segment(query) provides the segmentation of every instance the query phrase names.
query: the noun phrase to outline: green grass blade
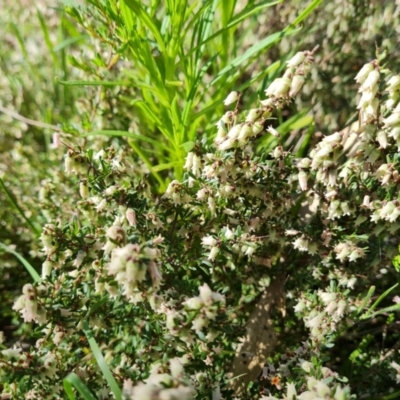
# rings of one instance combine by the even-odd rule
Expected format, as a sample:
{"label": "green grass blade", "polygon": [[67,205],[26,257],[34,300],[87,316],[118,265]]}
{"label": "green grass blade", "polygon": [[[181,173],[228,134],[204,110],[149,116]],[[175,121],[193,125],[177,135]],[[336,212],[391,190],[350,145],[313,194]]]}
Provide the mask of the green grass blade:
{"label": "green grass blade", "polygon": [[387,313],[395,311],[400,311],[400,304],[395,304],[395,305],[384,308],[377,311],[373,313],[368,314],[361,317],[363,318],[360,319],[367,319],[372,318],[378,315]]}
{"label": "green grass blade", "polygon": [[71,37],[62,41],[62,42],[56,45],[53,50],[55,53],[60,51],[76,43],[89,38],[89,36],[85,35],[81,35],[76,37]]}
{"label": "green grass blade", "polygon": [[128,131],[110,130],[101,130],[97,131],[92,131],[92,132],[80,135],[82,137],[94,136],[98,135],[100,136],[121,137],[125,137],[135,139],[139,139],[147,142],[161,149],[168,151],[170,151],[170,149],[161,142],[151,138],[150,137],[135,133],[127,132]]}
{"label": "green grass blade", "polygon": [[56,83],[67,86],[103,86],[107,87],[120,86],[131,86],[131,83],[127,81],[94,81],[76,80],[66,81],[60,80],[56,77],[55,79]]}
{"label": "green grass blade", "polygon": [[146,11],[142,7],[140,3],[136,0],[123,0],[126,5],[134,12],[143,24],[145,24],[150,31],[151,31],[159,46],[161,53],[165,53],[166,49],[162,36],[160,32]]}
{"label": "green grass blade", "polygon": [[96,400],[96,399],[91,392],[87,387],[81,380],[78,375],[74,373],[70,373],[63,381],[64,390],[67,395],[69,400],[76,400],[76,396],[73,392],[72,387],[76,387],[75,388],[80,394],[83,398],[85,400]]}
{"label": "green grass blade", "polygon": [[11,203],[21,216],[38,236],[40,235],[40,231],[34,224],[25,214],[21,207],[19,205],[12,193],[9,191],[4,183],[4,182],[0,177],[0,185],[4,191],[7,197]]}
{"label": "green grass blade", "polygon": [[308,5],[292,23],[285,29],[291,29],[289,28],[300,24],[322,1],[323,0],[314,0],[313,2]]}
{"label": "green grass blade", "polygon": [[284,0],[277,0],[275,1],[265,1],[258,4],[250,7],[246,7],[243,11],[234,17],[228,24],[225,28],[219,30],[208,37],[198,45],[192,49],[188,52],[187,56],[189,56],[195,52],[201,47],[209,42],[225,33],[237,25],[241,22],[257,12],[261,11],[264,8],[279,4]]}
{"label": "green grass blade", "polygon": [[369,318],[372,314],[372,312],[389,293],[399,285],[398,283],[388,289],[380,296],[379,297],[369,309],[362,317],[362,319]]}
{"label": "green grass blade", "polygon": [[266,50],[280,40],[285,36],[291,35],[296,33],[301,29],[294,29],[292,30],[286,30],[272,34],[266,38],[250,47],[245,53],[239,56],[232,61],[216,75],[216,77],[209,83],[208,88],[216,84],[219,80],[228,75],[231,75],[233,71],[236,71],[239,66],[253,57],[262,52]]}
{"label": "green grass blade", "polygon": [[43,34],[44,40],[52,58],[54,66],[59,66],[59,62],[58,58],[54,52],[54,47],[52,42],[51,41],[49,32],[46,24],[45,19],[42,14],[38,8],[36,8],[38,20]]}
{"label": "green grass blade", "polygon": [[202,67],[197,75],[189,94],[186,100],[186,103],[184,109],[182,113],[182,123],[185,128],[188,124],[190,113],[197,90],[202,80],[203,76],[210,66],[214,61],[218,55],[219,54],[215,54],[211,59],[207,61],[203,67]]}
{"label": "green grass blade", "polygon": [[89,328],[88,322],[84,320],[83,327],[84,331],[95,358],[116,400],[122,400],[122,392],[115,379],[101,352],[101,351]]}
{"label": "green grass blade", "polygon": [[25,258],[15,251],[11,249],[6,245],[5,244],[0,242],[0,249],[3,249],[4,251],[9,253],[13,255],[20,261],[31,276],[35,283],[39,283],[41,280],[41,278],[34,268]]}
{"label": "green grass blade", "polygon": [[362,304],[358,308],[356,312],[357,315],[360,314],[373,295],[375,291],[375,286],[371,286],[367,294],[364,299]]}
{"label": "green grass blade", "polygon": [[171,144],[175,144],[174,139],[170,132],[165,128],[165,126],[155,113],[152,111],[145,101],[138,99],[137,100],[133,100],[130,104],[139,107],[147,118],[155,124],[165,137]]}
{"label": "green grass blade", "polygon": [[145,154],[134,141],[135,140],[129,140],[128,142],[129,144],[132,148],[138,155],[146,165],[149,169],[150,171],[159,183],[160,185],[160,192],[164,191],[165,188],[166,190],[166,186],[165,183],[157,171],[154,170],[153,164],[148,158]]}

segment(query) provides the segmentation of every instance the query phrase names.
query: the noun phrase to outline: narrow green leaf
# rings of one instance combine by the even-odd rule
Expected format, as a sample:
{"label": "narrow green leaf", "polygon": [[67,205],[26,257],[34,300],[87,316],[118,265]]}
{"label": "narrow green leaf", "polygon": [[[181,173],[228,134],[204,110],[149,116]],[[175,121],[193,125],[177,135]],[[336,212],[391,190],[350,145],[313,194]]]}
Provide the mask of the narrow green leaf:
{"label": "narrow green leaf", "polygon": [[25,214],[21,207],[19,205],[13,194],[9,191],[4,182],[0,177],[0,184],[1,188],[5,191],[6,196],[14,207],[18,212],[20,215],[27,223],[32,229],[35,233],[36,235],[40,235],[40,231],[34,224]]}
{"label": "narrow green leaf", "polygon": [[188,123],[194,100],[196,94],[199,86],[205,73],[214,61],[218,55],[219,54],[215,54],[214,56],[210,58],[200,70],[196,77],[188,96],[186,100],[185,106],[182,115],[182,124],[186,127]]}
{"label": "narrow green leaf", "polygon": [[116,381],[104,358],[98,345],[90,329],[87,321],[84,321],[83,326],[84,331],[95,358],[116,400],[122,400],[122,394],[121,390]]}
{"label": "narrow green leaf", "polygon": [[256,13],[267,7],[282,3],[283,0],[277,0],[275,1],[265,1],[255,5],[247,7],[240,13],[233,18],[228,24],[225,28],[219,30],[213,34],[209,36],[203,41],[198,45],[192,49],[186,54],[189,56],[198,50],[198,49],[217,37],[225,33],[247,18]]}
{"label": "narrow green leaf", "polygon": [[122,137],[125,137],[135,139],[139,139],[147,142],[152,144],[158,148],[164,150],[169,151],[170,149],[160,141],[158,141],[147,136],[135,133],[125,131],[113,130],[100,130],[98,131],[92,131],[88,133],[82,134],[79,136],[83,137],[94,136],[98,135],[99,136]]}
{"label": "narrow green leaf", "polygon": [[76,80],[66,81],[60,80],[57,76],[55,79],[56,83],[67,86],[103,86],[107,87],[120,86],[131,86],[131,83],[127,81],[92,81]]}
{"label": "narrow green leaf", "polygon": [[64,380],[63,378],[63,383],[64,389],[69,399],[70,400],[76,400],[76,397],[74,393],[73,394],[72,385],[78,391],[83,398],[85,400],[96,400],[96,399],[91,392],[87,387],[81,380],[78,375],[74,373],[70,373]]}
{"label": "narrow green leaf", "polygon": [[163,134],[168,141],[172,144],[175,144],[174,139],[170,132],[166,129],[164,124],[162,123],[158,117],[150,108],[145,101],[139,99],[135,99],[129,104],[139,107],[147,117],[148,118],[152,121]]}
{"label": "narrow green leaf", "polygon": [[375,286],[371,286],[366,296],[363,301],[363,302],[357,310],[356,315],[360,314],[373,295],[375,291]]}
{"label": "narrow green leaf", "polygon": [[38,18],[42,31],[45,43],[51,55],[53,62],[54,65],[57,66],[59,65],[59,61],[58,58],[54,53],[54,47],[52,42],[51,41],[49,32],[46,24],[45,19],[42,14],[38,8],[36,8]]}
{"label": "narrow green leaf", "polygon": [[384,292],[374,303],[369,309],[362,317],[362,319],[370,318],[372,312],[389,293],[399,285],[398,283],[396,284]]}
{"label": "narrow green leaf", "polygon": [[300,14],[291,24],[290,26],[285,29],[290,29],[291,26],[295,26],[299,24],[322,2],[322,0],[315,0],[307,6]]}
{"label": "narrow green leaf", "polygon": [[184,143],[180,146],[183,147],[186,152],[190,152],[194,147],[195,143],[193,141],[189,141],[189,142]]}
{"label": "narrow green leaf", "polygon": [[158,44],[161,52],[164,53],[166,50],[164,42],[160,32],[146,11],[142,7],[140,3],[136,0],[123,0],[125,3],[138,17],[148,28],[152,33]]}
{"label": "narrow green leaf", "polygon": [[373,313],[368,314],[361,317],[363,318],[360,319],[367,319],[372,318],[378,315],[387,313],[395,311],[400,311],[400,304],[395,304],[395,305],[384,308],[377,311]]}
{"label": "narrow green leaf", "polygon": [[181,163],[180,161],[176,161],[174,162],[167,163],[161,164],[159,164],[153,167],[153,171],[157,172],[168,169],[171,169],[178,165],[182,164]]}
{"label": "narrow green leaf", "polygon": [[2,249],[7,252],[13,255],[20,261],[31,276],[35,283],[39,283],[41,280],[41,278],[32,265],[21,255],[15,251],[13,250],[3,243],[0,242],[0,249]]}
{"label": "narrow green leaf", "polygon": [[64,40],[60,43],[55,46],[54,46],[53,50],[55,53],[60,51],[71,45],[80,41],[88,39],[90,37],[87,35],[79,35],[81,36],[73,37],[69,38]]}
{"label": "narrow green leaf", "polygon": [[153,164],[148,158],[145,154],[140,148],[134,141],[135,140],[129,140],[128,142],[129,144],[132,148],[138,155],[146,165],[149,169],[150,171],[159,183],[160,185],[160,190],[158,191],[162,192],[164,191],[166,187],[165,183],[157,171],[154,170],[153,165]]}

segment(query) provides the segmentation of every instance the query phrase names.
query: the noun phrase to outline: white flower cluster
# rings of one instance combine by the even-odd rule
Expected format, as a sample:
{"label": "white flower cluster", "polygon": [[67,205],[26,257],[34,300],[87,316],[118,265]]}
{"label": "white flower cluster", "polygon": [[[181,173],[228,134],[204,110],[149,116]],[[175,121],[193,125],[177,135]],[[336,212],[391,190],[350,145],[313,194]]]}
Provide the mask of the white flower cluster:
{"label": "white flower cluster", "polygon": [[44,324],[47,320],[46,315],[46,310],[39,304],[37,299],[38,291],[42,290],[43,287],[34,288],[31,284],[25,284],[22,291],[23,293],[16,301],[13,307],[14,311],[19,311],[21,315],[25,322],[30,322],[34,321],[40,324]]}
{"label": "white flower cluster", "polygon": [[162,277],[159,269],[158,260],[160,253],[159,249],[148,247],[141,247],[135,244],[128,244],[121,248],[114,248],[111,254],[111,259],[108,268],[108,274],[114,276],[116,281],[123,289],[123,294],[128,298],[135,301],[143,300],[137,289],[138,284],[144,280],[148,271],[155,287],[158,287]]}
{"label": "white flower cluster", "polygon": [[[318,293],[319,300],[315,298],[308,298],[304,297],[298,300],[297,304],[294,308],[295,312],[302,315],[306,326],[310,329],[311,339],[321,343],[325,341],[327,335],[337,331],[338,324],[342,321],[345,315],[350,309],[349,304],[352,300],[343,295],[341,292],[333,292],[327,291],[325,292],[320,290]],[[322,302],[322,308],[320,305]]]}
{"label": "white flower cluster", "polygon": [[[218,129],[216,138],[214,142],[219,150],[226,151],[236,147],[243,148],[247,145],[250,139],[256,137],[263,131],[265,119],[271,116],[273,110],[280,107],[298,94],[302,87],[305,81],[305,77],[310,71],[313,61],[312,52],[308,51],[298,52],[287,64],[287,69],[283,77],[275,79],[266,90],[267,99],[260,102],[262,107],[249,110],[244,123],[237,123],[237,114],[231,111],[227,112],[216,124]],[[226,100],[224,104],[230,104],[238,100],[238,92],[232,92]],[[274,135],[278,134],[272,127],[269,132]],[[187,169],[192,168],[191,163],[187,160]]]}
{"label": "white flower cluster", "polygon": [[145,381],[134,386],[132,380],[127,380],[124,382],[123,391],[125,398],[133,400],[188,400],[193,398],[194,391],[193,387],[187,384],[183,379],[184,370],[182,362],[179,358],[173,358],[169,360],[169,373],[166,372],[162,372],[163,367],[159,364],[153,365],[150,375]]}
{"label": "white flower cluster", "polygon": [[200,294],[198,296],[187,299],[184,303],[185,307],[188,311],[196,311],[196,316],[193,320],[192,325],[192,329],[196,331],[200,331],[204,328],[208,326],[210,320],[215,320],[218,310],[220,306],[225,304],[225,300],[224,296],[218,293],[212,292],[207,284],[203,284],[199,289]]}

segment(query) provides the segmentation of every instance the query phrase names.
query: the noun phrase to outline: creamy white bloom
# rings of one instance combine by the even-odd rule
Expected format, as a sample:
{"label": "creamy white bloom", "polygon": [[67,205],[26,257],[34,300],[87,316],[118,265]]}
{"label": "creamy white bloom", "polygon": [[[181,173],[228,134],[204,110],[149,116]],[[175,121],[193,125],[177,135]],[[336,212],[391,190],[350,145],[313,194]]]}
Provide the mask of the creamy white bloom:
{"label": "creamy white bloom", "polygon": [[225,106],[227,106],[238,101],[239,97],[239,92],[235,91],[232,91],[223,102]]}

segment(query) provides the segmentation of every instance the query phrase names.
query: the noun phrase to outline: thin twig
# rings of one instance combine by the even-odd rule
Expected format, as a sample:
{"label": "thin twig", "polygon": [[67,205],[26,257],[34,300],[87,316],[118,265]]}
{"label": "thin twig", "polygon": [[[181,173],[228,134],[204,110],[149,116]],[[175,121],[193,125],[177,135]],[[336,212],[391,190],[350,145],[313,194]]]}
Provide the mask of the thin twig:
{"label": "thin twig", "polygon": [[51,129],[56,131],[62,133],[62,131],[60,127],[53,125],[34,120],[25,117],[19,114],[0,105],[0,111],[10,116],[15,119],[25,123],[29,125],[35,126],[40,128]]}

